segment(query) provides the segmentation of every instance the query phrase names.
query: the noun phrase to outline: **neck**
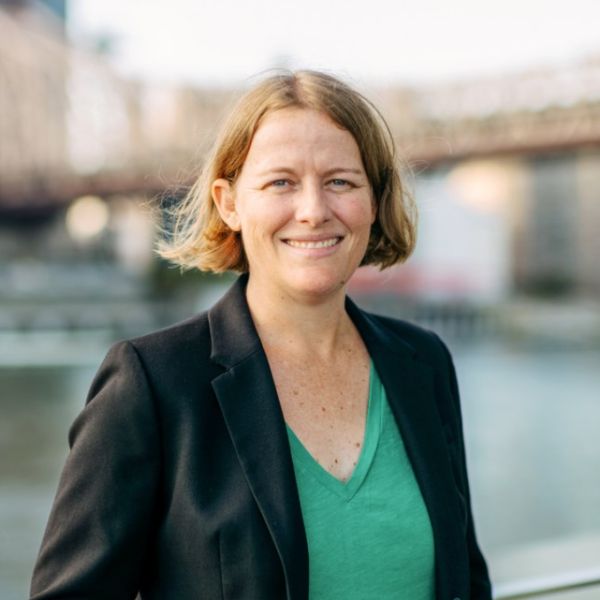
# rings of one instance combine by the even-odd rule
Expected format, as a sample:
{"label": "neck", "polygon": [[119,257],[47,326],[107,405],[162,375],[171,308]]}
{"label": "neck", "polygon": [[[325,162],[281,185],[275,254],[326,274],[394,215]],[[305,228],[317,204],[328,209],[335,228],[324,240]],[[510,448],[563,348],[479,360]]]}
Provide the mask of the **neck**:
{"label": "neck", "polygon": [[355,328],[345,310],[345,289],[341,289],[333,294],[317,301],[313,299],[300,299],[278,294],[265,293],[264,287],[254,284],[251,276],[246,291],[248,304],[253,320],[265,349],[322,359],[329,359],[334,356],[341,346],[345,346],[356,335]]}

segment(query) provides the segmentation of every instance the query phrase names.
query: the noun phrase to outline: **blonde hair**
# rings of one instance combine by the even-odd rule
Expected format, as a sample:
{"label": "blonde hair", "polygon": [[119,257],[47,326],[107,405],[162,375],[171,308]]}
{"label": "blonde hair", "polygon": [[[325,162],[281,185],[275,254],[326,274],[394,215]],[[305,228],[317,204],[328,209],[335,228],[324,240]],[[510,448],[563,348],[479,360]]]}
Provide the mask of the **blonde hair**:
{"label": "blonde hair", "polygon": [[200,175],[181,203],[171,210],[174,226],[169,238],[160,242],[158,251],[160,255],[185,269],[197,268],[206,271],[221,272],[230,270],[241,272],[249,271],[240,233],[230,229],[220,217],[213,200],[211,190],[214,181],[222,177],[234,184],[242,168],[255,133],[265,115],[278,110],[295,107],[317,110],[327,115],[337,124],[351,133],[357,143],[377,208],[376,218],[371,230],[368,246],[361,264],[377,265],[382,269],[407,259],[414,247],[416,234],[416,211],[411,197],[404,188],[392,135],[382,115],[370,101],[335,77],[318,71],[298,71],[273,75],[260,82],[241,97],[225,121],[216,140],[205,161]]}

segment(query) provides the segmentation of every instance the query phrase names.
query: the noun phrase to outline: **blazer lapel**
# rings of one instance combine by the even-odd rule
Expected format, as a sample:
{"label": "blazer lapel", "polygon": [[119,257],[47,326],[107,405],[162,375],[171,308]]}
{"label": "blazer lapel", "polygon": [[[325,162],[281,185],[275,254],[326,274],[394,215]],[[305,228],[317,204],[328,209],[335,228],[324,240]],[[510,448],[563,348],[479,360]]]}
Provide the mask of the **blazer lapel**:
{"label": "blazer lapel", "polygon": [[289,600],[305,600],[308,596],[308,550],[285,424],[268,363],[250,315],[245,298],[246,277],[242,275],[220,302],[208,312],[212,342],[212,359],[226,368],[225,372],[212,381],[212,385],[226,422],[234,447],[250,488],[270,532],[282,562]]}
{"label": "blazer lapel", "polygon": [[438,598],[447,598],[453,589],[460,589],[457,570],[451,568],[463,551],[459,542],[463,535],[460,528],[461,515],[456,496],[455,485],[441,422],[436,405],[433,370],[429,365],[419,361],[414,350],[408,343],[384,329],[374,320],[348,300],[347,310],[361,334],[383,384],[428,511],[434,536],[436,564],[436,593]]}

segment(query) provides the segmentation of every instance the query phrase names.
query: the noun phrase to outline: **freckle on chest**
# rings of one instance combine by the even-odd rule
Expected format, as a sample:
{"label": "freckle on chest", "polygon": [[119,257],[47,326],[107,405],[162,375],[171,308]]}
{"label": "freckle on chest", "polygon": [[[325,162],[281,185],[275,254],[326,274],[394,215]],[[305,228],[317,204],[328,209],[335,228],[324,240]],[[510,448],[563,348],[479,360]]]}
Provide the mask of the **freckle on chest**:
{"label": "freckle on chest", "polygon": [[357,463],[361,450],[365,427],[369,385],[369,358],[364,348],[354,350],[346,345],[339,351],[336,362],[311,360],[309,356],[303,359],[282,356],[281,350],[268,357],[285,421],[316,461],[333,475],[342,480],[349,478]]}

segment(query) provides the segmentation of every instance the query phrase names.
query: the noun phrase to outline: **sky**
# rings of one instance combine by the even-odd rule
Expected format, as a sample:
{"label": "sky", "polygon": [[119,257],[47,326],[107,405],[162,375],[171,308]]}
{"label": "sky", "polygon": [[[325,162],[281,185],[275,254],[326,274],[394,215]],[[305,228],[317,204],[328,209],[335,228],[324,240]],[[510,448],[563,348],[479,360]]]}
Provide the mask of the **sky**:
{"label": "sky", "polygon": [[210,0],[70,0],[70,31],[76,40],[108,34],[113,41],[112,61],[125,75],[165,82],[187,82],[204,85],[231,85],[250,78],[261,71],[276,66],[325,69],[359,83],[415,85],[499,75],[542,67],[552,67],[594,57],[600,60],[600,0],[490,0]]}

